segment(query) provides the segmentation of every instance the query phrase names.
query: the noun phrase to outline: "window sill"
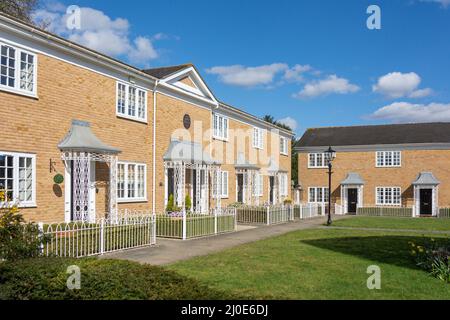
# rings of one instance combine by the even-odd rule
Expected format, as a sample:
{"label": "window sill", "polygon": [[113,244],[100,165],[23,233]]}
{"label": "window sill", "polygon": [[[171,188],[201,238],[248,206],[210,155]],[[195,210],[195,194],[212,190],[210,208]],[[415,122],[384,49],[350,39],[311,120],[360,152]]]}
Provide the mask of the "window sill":
{"label": "window sill", "polygon": [[116,113],[116,115],[119,119],[120,118],[133,121],[136,122],[145,124],[149,124],[148,123],[147,119],[141,119],[134,117],[121,114]]}
{"label": "window sill", "polygon": [[280,152],[281,155],[285,156],[289,156],[289,154],[287,153]]}
{"label": "window sill", "polygon": [[[29,203],[23,203],[18,205],[17,207],[20,208],[37,208],[37,204],[33,202]],[[4,205],[6,204],[2,202],[0,202],[0,203],[0,207]]]}
{"label": "window sill", "polygon": [[14,94],[26,97],[31,98],[38,100],[39,99],[36,93],[35,92],[31,92],[23,91],[18,89],[0,85],[0,91],[4,91],[5,92]]}
{"label": "window sill", "polygon": [[223,138],[215,136],[213,136],[213,139],[216,140],[224,142],[229,142],[228,138]]}
{"label": "window sill", "polygon": [[146,199],[118,199],[117,202],[121,204],[126,203],[141,203],[148,202],[148,200]]}

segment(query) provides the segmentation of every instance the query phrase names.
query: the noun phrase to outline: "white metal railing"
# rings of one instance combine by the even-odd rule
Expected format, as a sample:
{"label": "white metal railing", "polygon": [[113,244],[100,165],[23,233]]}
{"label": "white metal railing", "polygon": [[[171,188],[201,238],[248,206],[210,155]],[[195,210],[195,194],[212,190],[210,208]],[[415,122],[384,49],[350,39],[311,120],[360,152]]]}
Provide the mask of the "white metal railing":
{"label": "white metal railing", "polygon": [[325,204],[321,203],[301,203],[303,204],[294,205],[294,218],[297,219],[307,219],[317,217],[325,214]]}
{"label": "white metal railing", "polygon": [[179,212],[161,215],[156,215],[157,232],[157,236],[161,237],[183,239],[195,238],[220,234],[228,232],[233,232],[237,230],[236,213],[236,208],[213,208],[208,214]]}
{"label": "white metal railing", "polygon": [[47,224],[39,223],[39,226],[43,243],[41,247],[41,253],[45,256],[76,257],[81,257],[99,255],[110,252],[139,247],[154,245],[156,242],[156,224],[155,215],[151,214],[141,215],[116,217],[112,219],[103,218],[98,220],[94,223],[84,222],[78,222]]}
{"label": "white metal railing", "polygon": [[337,215],[343,215],[345,214],[344,207],[345,206],[335,203],[334,210],[334,214]]}
{"label": "white metal railing", "polygon": [[272,205],[268,206],[240,206],[236,208],[237,222],[241,224],[260,224],[271,225],[275,224],[286,223],[294,220],[294,206],[276,205]]}
{"label": "white metal railing", "polygon": [[374,206],[372,207],[358,207],[356,211],[356,215],[365,216],[377,216],[398,217],[414,217],[415,211],[413,207],[396,207]]}

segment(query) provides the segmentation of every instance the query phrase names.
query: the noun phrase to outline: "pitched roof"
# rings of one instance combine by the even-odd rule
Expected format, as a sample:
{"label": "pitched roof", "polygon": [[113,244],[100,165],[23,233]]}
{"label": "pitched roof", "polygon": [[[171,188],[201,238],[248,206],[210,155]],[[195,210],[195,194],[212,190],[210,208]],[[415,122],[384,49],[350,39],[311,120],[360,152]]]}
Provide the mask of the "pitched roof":
{"label": "pitched roof", "polygon": [[192,64],[183,64],[181,65],[170,66],[155,68],[153,68],[142,70],[143,72],[148,74],[156,78],[161,79],[166,78],[166,77],[175,73],[181,70],[192,66]]}
{"label": "pitched roof", "polygon": [[447,143],[450,143],[450,122],[439,122],[437,123],[420,123],[402,124],[380,125],[358,126],[313,128],[308,129],[297,143],[295,148],[314,147],[341,146],[357,146],[378,145],[401,144]]}

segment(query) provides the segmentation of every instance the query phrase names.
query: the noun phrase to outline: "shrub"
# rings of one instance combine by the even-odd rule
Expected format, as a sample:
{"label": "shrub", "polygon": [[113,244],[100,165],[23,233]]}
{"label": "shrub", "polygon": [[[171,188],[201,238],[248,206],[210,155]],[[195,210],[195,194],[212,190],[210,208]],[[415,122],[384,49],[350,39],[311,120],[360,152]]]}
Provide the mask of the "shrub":
{"label": "shrub", "polygon": [[22,215],[16,206],[6,205],[0,208],[0,259],[9,260],[14,260],[31,257],[38,256],[41,242],[45,242],[45,239],[39,237],[39,230],[37,225],[33,223],[26,223]]}
{"label": "shrub", "polygon": [[411,254],[415,257],[417,265],[430,273],[432,276],[448,283],[450,283],[450,266],[449,262],[450,252],[450,240],[447,240],[446,243],[439,243],[432,239],[431,238],[431,242],[428,242],[424,245],[417,245],[414,243],[410,242],[411,248]]}
{"label": "shrub", "polygon": [[173,194],[170,194],[168,200],[166,208],[166,212],[172,212],[174,207],[174,198]]}
{"label": "shrub", "polygon": [[[156,266],[144,265],[135,262],[89,258],[80,259],[64,258],[36,258],[21,260],[14,263],[10,262],[0,263],[0,299],[30,299],[34,300],[49,299],[55,299],[59,300],[66,299],[90,300],[99,299],[152,299],[230,299],[237,298],[212,289],[194,280]],[[76,265],[80,268],[81,278],[81,289],[69,290],[66,285],[68,276],[66,268],[71,265]]]}
{"label": "shrub", "polygon": [[185,209],[186,211],[190,211],[192,206],[192,203],[190,195],[186,195],[185,198]]}
{"label": "shrub", "polygon": [[284,205],[291,205],[292,204],[292,200],[288,198],[283,201]]}

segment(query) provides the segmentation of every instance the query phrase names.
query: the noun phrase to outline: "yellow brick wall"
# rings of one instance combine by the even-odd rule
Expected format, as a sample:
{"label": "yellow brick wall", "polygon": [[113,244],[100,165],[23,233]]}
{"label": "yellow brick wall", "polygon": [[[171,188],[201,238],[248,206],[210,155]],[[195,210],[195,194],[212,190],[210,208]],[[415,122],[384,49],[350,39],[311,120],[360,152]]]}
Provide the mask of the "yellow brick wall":
{"label": "yellow brick wall", "polygon": [[[375,187],[401,187],[402,199],[402,204],[408,206],[413,205],[413,190],[412,183],[420,172],[429,171],[442,183],[439,186],[439,206],[450,206],[450,150],[403,150],[401,155],[402,157],[402,166],[399,168],[377,168],[375,165],[376,156],[375,151],[365,152],[339,152],[333,163],[332,190],[332,200],[340,203],[340,182],[345,179],[348,172],[355,172],[359,174],[365,182],[363,194],[364,194],[363,202],[364,206],[372,206],[376,204],[375,193]],[[308,169],[308,153],[299,153],[298,170],[299,181],[302,186],[302,201],[308,201],[308,187],[328,187],[328,178],[327,169]]]}

